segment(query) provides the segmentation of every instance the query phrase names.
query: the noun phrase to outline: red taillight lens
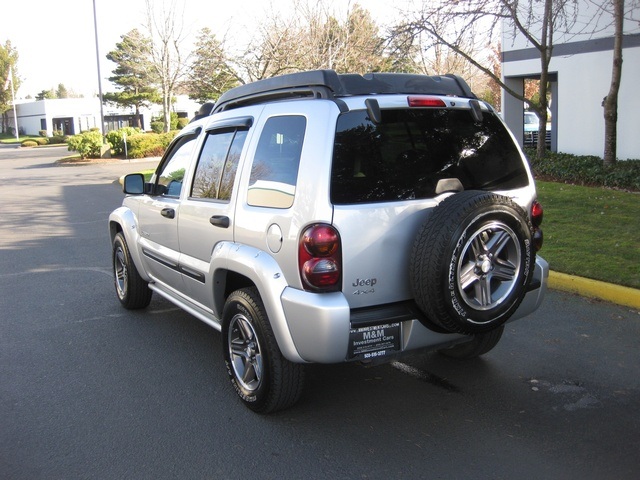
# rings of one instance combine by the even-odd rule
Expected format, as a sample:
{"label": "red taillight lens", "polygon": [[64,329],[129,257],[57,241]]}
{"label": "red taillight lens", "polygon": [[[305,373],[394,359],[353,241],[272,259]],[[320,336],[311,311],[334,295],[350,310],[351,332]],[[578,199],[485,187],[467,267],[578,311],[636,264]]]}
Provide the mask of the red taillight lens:
{"label": "red taillight lens", "polygon": [[329,225],[319,224],[308,227],[301,236],[299,248],[299,266],[301,278],[305,289],[328,291],[339,289],[341,277],[341,244],[339,235],[336,229]]}
{"label": "red taillight lens", "polygon": [[538,251],[542,248],[544,238],[543,233],[540,227],[543,220],[544,213],[541,204],[537,201],[533,201],[531,208],[531,221],[534,228],[533,242],[535,250]]}
{"label": "red taillight lens", "polygon": [[441,108],[446,106],[445,102],[442,99],[433,97],[409,96],[408,99],[408,105],[411,107],[436,107]]}
{"label": "red taillight lens", "polygon": [[538,201],[534,201],[531,208],[531,219],[534,227],[538,227],[541,225],[543,218],[543,208]]}

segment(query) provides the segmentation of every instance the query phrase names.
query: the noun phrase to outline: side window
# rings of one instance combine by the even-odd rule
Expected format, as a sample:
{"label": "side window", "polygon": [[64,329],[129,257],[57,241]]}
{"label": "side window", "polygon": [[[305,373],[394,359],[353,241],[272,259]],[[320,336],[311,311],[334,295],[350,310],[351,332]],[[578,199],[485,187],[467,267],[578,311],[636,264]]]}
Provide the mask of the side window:
{"label": "side window", "polygon": [[179,197],[181,193],[185,172],[189,164],[196,137],[195,135],[190,135],[182,138],[174,145],[160,168],[157,177],[157,185],[164,187],[157,190],[161,192],[163,196]]}
{"label": "side window", "polygon": [[306,126],[306,118],[302,116],[282,116],[271,118],[267,121],[260,137],[253,163],[250,177],[247,198],[248,204],[253,206],[277,208],[288,208],[292,206],[295,193],[299,164]]}
{"label": "side window", "polygon": [[197,164],[191,194],[192,198],[211,199],[229,201],[231,196],[234,181],[240,156],[247,134],[247,130],[225,129],[208,133]]}

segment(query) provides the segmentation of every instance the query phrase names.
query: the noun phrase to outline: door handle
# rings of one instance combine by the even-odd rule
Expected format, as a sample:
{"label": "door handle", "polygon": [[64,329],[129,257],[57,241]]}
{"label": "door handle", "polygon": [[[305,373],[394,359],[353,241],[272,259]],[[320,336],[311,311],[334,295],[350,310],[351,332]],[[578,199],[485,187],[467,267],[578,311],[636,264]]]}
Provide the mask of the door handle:
{"label": "door handle", "polygon": [[228,228],[230,224],[230,220],[229,217],[220,215],[214,215],[209,220],[212,225],[223,228]]}
{"label": "door handle", "polygon": [[175,210],[171,208],[165,208],[161,210],[161,215],[167,218],[171,219],[175,218]]}

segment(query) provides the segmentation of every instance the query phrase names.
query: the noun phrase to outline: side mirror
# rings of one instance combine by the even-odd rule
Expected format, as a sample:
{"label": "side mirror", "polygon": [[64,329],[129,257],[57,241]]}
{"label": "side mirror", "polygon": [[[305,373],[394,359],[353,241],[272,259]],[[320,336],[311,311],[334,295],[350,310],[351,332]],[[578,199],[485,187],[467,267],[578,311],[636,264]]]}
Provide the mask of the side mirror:
{"label": "side mirror", "polygon": [[143,174],[137,173],[129,174],[124,177],[123,186],[123,192],[126,194],[139,195],[144,193],[144,187],[145,183]]}

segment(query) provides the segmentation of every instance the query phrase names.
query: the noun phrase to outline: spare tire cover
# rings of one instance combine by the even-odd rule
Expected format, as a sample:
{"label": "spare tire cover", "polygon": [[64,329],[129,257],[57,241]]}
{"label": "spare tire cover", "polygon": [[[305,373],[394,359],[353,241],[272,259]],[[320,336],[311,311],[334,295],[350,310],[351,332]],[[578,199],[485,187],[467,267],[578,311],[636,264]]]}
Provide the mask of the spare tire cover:
{"label": "spare tire cover", "polygon": [[431,211],[429,216],[420,229],[414,244],[411,257],[410,278],[415,301],[430,321],[449,331],[469,334],[485,332],[499,327],[514,313],[524,297],[532,277],[535,261],[535,253],[532,247],[532,228],[528,217],[520,206],[507,197],[489,192],[477,191],[465,191],[448,197]]}

